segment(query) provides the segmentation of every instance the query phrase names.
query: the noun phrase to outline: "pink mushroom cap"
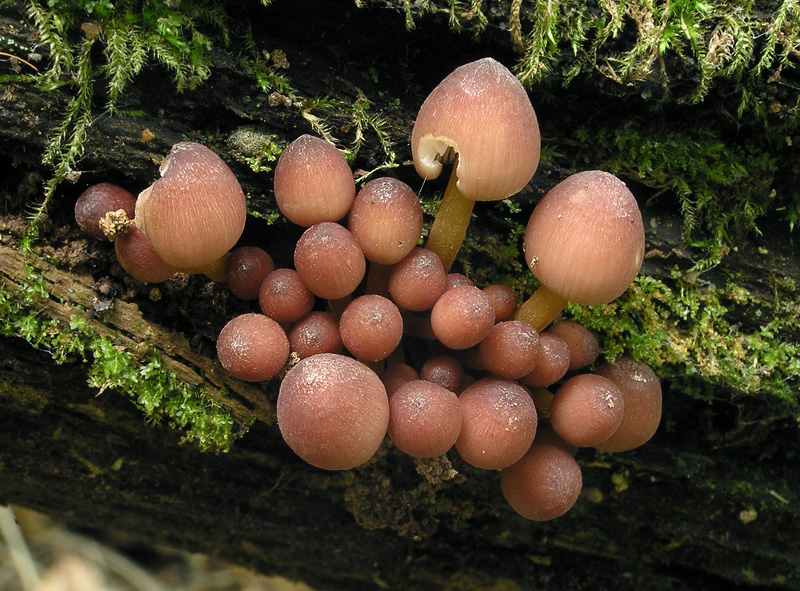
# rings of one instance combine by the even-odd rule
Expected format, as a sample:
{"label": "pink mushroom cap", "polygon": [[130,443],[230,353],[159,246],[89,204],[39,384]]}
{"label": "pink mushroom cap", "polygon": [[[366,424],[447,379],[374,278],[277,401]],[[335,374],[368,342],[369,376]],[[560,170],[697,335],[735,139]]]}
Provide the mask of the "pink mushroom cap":
{"label": "pink mushroom cap", "polygon": [[534,210],[529,221],[524,238],[524,252],[531,271],[548,289],[562,298],[583,305],[595,305],[606,304],[619,296],[627,289],[638,273],[644,257],[645,240],[642,218],[637,202],[625,184],[615,176],[603,171],[585,171],[570,176],[548,192]]}

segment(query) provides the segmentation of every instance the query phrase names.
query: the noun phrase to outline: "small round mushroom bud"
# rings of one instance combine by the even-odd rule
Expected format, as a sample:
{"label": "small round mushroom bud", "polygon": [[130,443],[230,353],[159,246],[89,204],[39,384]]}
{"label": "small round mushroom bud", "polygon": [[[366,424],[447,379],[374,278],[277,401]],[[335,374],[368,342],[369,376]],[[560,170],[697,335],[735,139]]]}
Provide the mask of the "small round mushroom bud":
{"label": "small round mushroom bud", "polygon": [[88,188],[80,195],[75,205],[75,219],[82,231],[96,238],[103,239],[107,236],[99,224],[108,213],[123,210],[129,220],[134,220],[136,201],[132,194],[119,186],[109,183],[99,183]]}
{"label": "small round mushroom bud", "polygon": [[403,320],[397,307],[388,299],[378,295],[371,294],[358,297],[348,304],[341,316],[339,324],[339,329],[342,341],[349,352],[362,361],[373,362],[385,359],[400,343],[403,333]]}
{"label": "small round mushroom bud", "polygon": [[428,249],[420,248],[415,248],[403,259],[392,268],[389,278],[388,289],[392,299],[398,306],[406,310],[417,312],[430,310],[446,289],[446,273],[437,255]]}
{"label": "small round mushroom bud", "polygon": [[506,285],[498,284],[492,284],[483,288],[484,293],[490,298],[494,309],[496,322],[500,322],[510,320],[513,316],[517,307],[517,302],[516,295],[512,289]]}
{"label": "small round mushroom bud", "polygon": [[446,291],[463,285],[474,286],[474,282],[463,274],[459,273],[448,273],[446,277]]}
{"label": "small round mushroom bud", "polygon": [[177,273],[178,269],[164,262],[153,249],[143,232],[139,231],[136,227],[131,227],[127,233],[117,238],[114,243],[117,260],[126,272],[136,279],[145,283],[159,283],[168,279]]}
{"label": "small round mushroom bud", "polygon": [[444,162],[455,162],[451,178],[426,246],[438,254],[448,271],[463,241],[475,201],[491,201],[504,199],[518,192],[528,184],[538,166],[540,149],[540,137],[537,119],[527,94],[521,84],[507,68],[492,58],[485,58],[459,67],[444,79],[426,99],[420,109],[412,131],[411,146],[415,166],[420,176],[426,179],[438,178]]}
{"label": "small round mushroom bud", "polygon": [[291,269],[276,269],[265,278],[259,289],[259,305],[263,313],[279,323],[290,323],[298,321],[309,313],[313,308],[315,301],[314,295],[305,285],[297,272]]}
{"label": "small round mushroom bud", "polygon": [[390,416],[388,430],[389,436],[396,447],[405,453],[414,457],[427,458],[443,455],[454,445],[460,433],[462,420],[459,399],[455,393],[425,380],[415,380],[402,385],[390,398]]}
{"label": "small round mushroom bud", "polygon": [[339,320],[328,312],[316,311],[308,314],[293,324],[288,334],[291,351],[297,354],[300,359],[323,353],[339,353],[344,346],[339,331]]}
{"label": "small round mushroom bud", "polygon": [[277,419],[282,436],[291,449],[301,458],[310,464],[328,470],[346,470],[361,465],[371,458],[380,446],[386,434],[389,418],[389,403],[384,386],[376,374],[363,364],[351,358],[335,354],[320,354],[303,359],[287,373],[281,384],[277,404]]}
{"label": "small round mushroom bud", "polygon": [[285,217],[297,225],[308,227],[321,222],[335,222],[343,218],[349,211],[353,203],[356,191],[352,172],[339,150],[325,140],[306,134],[295,139],[279,157],[274,174],[274,192],[278,207]]}
{"label": "small round mushroom bud", "polygon": [[558,381],[565,375],[569,368],[570,355],[568,346],[560,337],[547,332],[539,333],[541,353],[538,361],[532,372],[519,379],[523,384],[534,387],[547,387]]}
{"label": "small round mushroom bud", "polygon": [[605,364],[598,369],[597,373],[615,383],[622,393],[624,401],[624,411],[621,424],[614,434],[596,447],[601,450],[613,452],[626,451],[643,445],[654,435],[660,422],[662,411],[662,394],[660,382],[650,366],[624,356],[613,363]]}
{"label": "small round mushroom bud", "polygon": [[585,171],[570,176],[547,193],[533,211],[524,236],[524,251],[529,267],[543,285],[517,310],[516,319],[525,321],[541,332],[556,317],[568,300],[583,305],[607,304],[622,294],[636,277],[643,261],[645,242],[642,218],[636,200],[623,182],[613,175],[602,171]]}
{"label": "small round mushroom bud", "polygon": [[550,423],[558,435],[568,443],[581,447],[595,446],[607,440],[618,428],[622,421],[625,406],[622,393],[614,383],[602,376],[591,374],[582,374],[571,378],[564,382],[557,391],[550,407]]}
{"label": "small round mushroom bud", "polygon": [[599,354],[599,344],[594,334],[582,325],[576,322],[561,320],[551,325],[546,332],[557,335],[566,342],[570,352],[570,359],[569,370],[574,371],[589,366],[595,361]]}
{"label": "small round mushroom bud", "polygon": [[232,318],[222,329],[217,340],[217,354],[222,365],[232,376],[245,381],[255,382],[268,380],[278,374],[287,361],[290,350],[287,335],[277,322],[261,314],[249,313]]}
{"label": "small round mushroom bud", "polygon": [[464,460],[475,467],[485,469],[501,469],[514,463],[522,457],[533,441],[537,426],[537,416],[534,404],[527,392],[516,382],[491,378],[484,378],[465,388],[459,397],[462,414],[462,428],[455,446]]}
{"label": "small round mushroom bud", "polygon": [[403,385],[408,382],[419,380],[420,376],[414,368],[409,365],[403,363],[389,364],[380,374],[380,378],[386,389],[387,395],[391,398],[396,391]]}
{"label": "small round mushroom bud", "polygon": [[262,249],[257,247],[246,246],[234,249],[226,261],[224,273],[226,283],[231,292],[240,299],[247,300],[254,300],[258,298],[261,285],[266,277],[275,270],[274,262],[268,253]]}
{"label": "small round mushroom bud", "polygon": [[368,260],[383,265],[392,265],[399,262],[415,248],[421,234],[423,222],[422,210],[416,195],[408,185],[398,180],[386,177],[373,180],[367,183],[357,194],[348,218],[348,228],[358,242]]}
{"label": "small round mushroom bud", "polygon": [[494,310],[488,297],[483,291],[476,287],[462,286],[447,291],[438,299],[431,312],[431,327],[438,340],[449,349],[466,349],[474,346],[481,342],[489,333],[494,323]]}
{"label": "small round mushroom bud", "polygon": [[480,344],[480,357],[487,370],[499,377],[507,379],[517,379],[528,375],[535,367],[538,362],[541,352],[539,335],[529,324],[518,321],[506,321],[494,325],[487,336]]}
{"label": "small round mushroom bud", "polygon": [[236,244],[244,228],[246,217],[246,205],[244,193],[234,174],[221,158],[205,146],[192,142],[182,142],[174,145],[160,167],[161,178],[139,194],[136,205],[136,224],[146,235],[154,249],[165,262],[182,269],[190,269],[204,266],[220,258]]}
{"label": "small round mushroom bud", "polygon": [[462,388],[464,384],[465,372],[463,364],[457,358],[447,355],[437,355],[425,361],[421,369],[420,374],[421,379],[431,382],[457,394]]}
{"label": "small round mushroom bud", "polygon": [[338,300],[352,294],[363,278],[366,268],[364,253],[351,233],[341,225],[329,222],[322,222],[314,225],[306,230],[296,244],[294,255],[295,269],[308,289],[317,296],[330,300]]}
{"label": "small round mushroom bud", "polygon": [[576,503],[582,488],[582,474],[579,466],[571,454],[562,446],[545,441],[540,443],[537,439],[521,460],[513,465],[502,470],[500,478],[502,492],[506,500],[516,512],[528,519],[536,521],[547,521],[563,515]]}

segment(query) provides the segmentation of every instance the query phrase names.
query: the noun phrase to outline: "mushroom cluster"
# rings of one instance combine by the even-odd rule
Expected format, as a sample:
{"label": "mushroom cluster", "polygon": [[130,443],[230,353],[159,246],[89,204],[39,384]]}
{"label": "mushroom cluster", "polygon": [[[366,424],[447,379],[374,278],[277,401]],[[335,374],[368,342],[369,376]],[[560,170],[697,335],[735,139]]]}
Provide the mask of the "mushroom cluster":
{"label": "mushroom cluster", "polygon": [[[641,266],[644,244],[641,214],[625,184],[606,172],[591,171],[571,176],[548,193],[534,210],[525,238],[526,261],[545,287],[519,308],[516,294],[505,285],[476,286],[466,276],[448,272],[459,245],[437,234],[452,223],[463,238],[464,220],[447,220],[444,205],[423,248],[423,213],[413,189],[395,178],[375,178],[357,191],[350,168],[339,151],[322,139],[303,134],[285,149],[275,168],[274,193],[283,215],[305,229],[294,248],[294,268],[277,268],[269,254],[255,245],[235,248],[244,225],[244,197],[236,178],[217,155],[197,143],[176,144],[161,167],[162,177],[135,200],[115,192],[105,205],[97,205],[96,187],[80,198],[75,211],[81,228],[101,226],[106,236],[115,236],[119,256],[122,266],[142,282],[162,281],[178,271],[202,271],[225,282],[236,297],[253,302],[253,311],[230,319],[216,340],[219,362],[237,379],[258,382],[282,376],[277,402],[278,428],[289,447],[308,464],[327,470],[346,470],[367,463],[388,437],[394,447],[418,459],[440,456],[454,448],[464,462],[481,470],[499,470],[502,493],[516,512],[531,520],[550,520],[566,512],[577,499],[583,482],[575,451],[582,446],[612,452],[634,449],[652,437],[662,415],[660,382],[649,367],[630,358],[599,364],[597,339],[580,324],[564,320],[552,323],[567,300],[589,305],[609,301],[625,291]],[[505,198],[522,189],[534,174],[539,158],[539,128],[527,94],[509,71],[489,57],[458,68],[425,101],[411,137],[416,170],[426,179],[437,176],[444,163],[455,162],[446,198],[469,219],[472,201]]]}

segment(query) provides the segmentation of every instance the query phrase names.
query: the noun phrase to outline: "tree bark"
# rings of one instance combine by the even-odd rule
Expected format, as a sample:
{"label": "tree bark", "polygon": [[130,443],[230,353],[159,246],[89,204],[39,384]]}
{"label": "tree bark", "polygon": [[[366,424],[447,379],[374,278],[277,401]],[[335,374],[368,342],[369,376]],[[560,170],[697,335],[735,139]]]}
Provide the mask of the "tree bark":
{"label": "tree bark", "polygon": [[[378,136],[351,107],[368,97],[396,156],[390,172],[418,188],[407,145],[414,114],[425,94],[442,76],[474,55],[512,59],[513,42],[497,29],[478,39],[453,33],[438,13],[417,22],[418,31],[407,32],[402,12],[392,2],[361,9],[348,2],[305,2],[248,9],[265,50],[287,54],[296,103],[270,102],[227,51],[217,50],[212,77],[192,92],[175,93],[168,74],[159,67],[141,74],[121,100],[120,114],[109,116],[99,106],[77,177],[59,187],[31,252],[24,252],[25,210],[41,201],[40,183],[53,173],[39,162],[49,133],[60,121],[70,89],[44,90],[25,80],[6,81],[0,110],[0,151],[5,157],[4,208],[0,222],[0,278],[5,306],[25,306],[66,333],[76,317],[133,360],[157,348],[165,370],[231,414],[235,441],[228,453],[204,452],[166,424],[147,424],[140,409],[113,388],[101,392],[86,383],[93,355],[76,353],[56,361],[46,346],[38,351],[17,327],[0,340],[0,502],[29,506],[79,527],[198,551],[266,573],[304,580],[316,588],[437,590],[460,589],[656,589],[739,588],[800,589],[796,447],[798,434],[796,393],[788,399],[742,392],[723,376],[682,374],[683,366],[666,364],[657,368],[664,385],[664,421],[654,440],[637,450],[619,455],[580,450],[585,489],[574,510],[553,522],[531,523],[515,514],[502,500],[497,473],[473,470],[452,452],[445,458],[416,462],[385,443],[372,462],[344,473],[322,472],[302,463],[283,443],[273,418],[277,383],[246,384],[226,376],[214,358],[214,338],[228,317],[251,308],[200,277],[185,277],[154,288],[123,277],[109,244],[88,243],[70,217],[75,198],[87,185],[111,179],[137,192],[156,179],[157,163],[173,143],[190,136],[212,145],[233,167],[249,197],[249,207],[263,216],[275,209],[270,196],[271,174],[255,173],[232,138],[238,131],[255,129],[283,146],[301,133],[313,133],[316,116],[348,147],[356,147],[361,124],[366,138],[354,158],[353,168],[370,171],[391,161]],[[698,287],[709,295],[734,285],[747,291],[746,303],[726,299],[725,325],[752,334],[769,320],[796,318],[798,308],[792,289],[800,274],[791,234],[781,225],[736,244],[720,265],[703,274],[693,272],[676,208],[642,202],[649,252],[642,272],[677,291]],[[520,198],[520,212],[487,209],[470,232],[481,239],[501,240],[524,221],[538,197],[570,172],[545,164]],[[281,266],[291,266],[291,248],[300,232],[281,219],[271,225],[252,215],[244,239],[265,246]],[[30,46],[33,33],[27,20],[12,7],[2,7],[2,36]],[[351,108],[321,107],[309,99],[330,96]],[[611,95],[598,98],[604,109],[621,108]],[[25,296],[33,276],[45,293]],[[796,326],[783,334],[787,342],[798,342]],[[504,14],[505,4],[491,4],[489,15]],[[631,183],[640,198],[653,192]],[[482,263],[479,252],[464,265]],[[556,97],[567,102],[569,89]]]}

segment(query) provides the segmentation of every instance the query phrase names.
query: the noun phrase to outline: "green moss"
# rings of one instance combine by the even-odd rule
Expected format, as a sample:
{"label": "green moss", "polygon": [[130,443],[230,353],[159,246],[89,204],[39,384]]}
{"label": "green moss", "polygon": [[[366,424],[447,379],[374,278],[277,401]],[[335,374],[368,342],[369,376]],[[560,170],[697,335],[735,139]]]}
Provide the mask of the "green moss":
{"label": "green moss", "polygon": [[[53,194],[61,182],[77,174],[76,165],[84,153],[87,135],[94,118],[92,110],[96,83],[105,84],[108,98],[105,106],[108,111],[115,112],[119,97],[147,63],[154,62],[171,70],[177,91],[194,88],[209,77],[211,70],[211,52],[215,41],[200,29],[217,29],[216,43],[228,44],[225,13],[216,5],[202,0],[176,3],[159,0],[118,0],[113,3],[108,0],[47,0],[46,5],[38,0],[27,0],[27,13],[35,28],[41,44],[49,48],[49,68],[38,76],[39,87],[45,92],[68,88],[70,94],[61,123],[49,136],[42,162],[52,167],[54,176],[46,183],[44,200],[33,209],[31,217],[35,225],[46,211]],[[82,34],[78,42],[71,41],[78,29]],[[96,46],[102,47],[102,52],[94,51]]]}
{"label": "green moss", "polygon": [[787,146],[783,141],[775,145],[766,138],[746,144],[729,140],[719,130],[692,124],[691,116],[686,114],[686,123],[675,125],[671,116],[651,117],[649,121],[641,118],[623,125],[621,121],[612,120],[605,124],[577,127],[561,141],[557,162],[572,169],[600,168],[651,188],[650,204],[674,198],[684,220],[684,239],[695,246],[704,247],[706,267],[722,259],[727,244],[751,232],[760,233],[759,225],[762,220],[780,218],[782,209],[794,200],[794,195],[776,182],[776,178],[786,179],[796,176],[791,163],[780,157]]}
{"label": "green moss", "polygon": [[79,309],[66,324],[49,317],[41,311],[41,303],[50,297],[43,277],[31,269],[25,283],[13,291],[0,284],[0,337],[21,337],[33,346],[48,352],[57,364],[73,360],[91,363],[88,372],[88,383],[101,391],[110,388],[129,395],[151,422],[167,421],[170,426],[179,429],[186,429],[186,439],[197,443],[201,449],[213,451],[228,451],[234,440],[234,427],[231,415],[221,406],[210,398],[203,388],[192,388],[164,368],[160,353],[156,348],[141,357],[120,348],[106,338],[95,334]]}
{"label": "green moss", "polygon": [[786,339],[786,330],[792,321],[783,314],[776,314],[772,320],[751,331],[735,325],[728,318],[728,311],[735,306],[744,306],[755,315],[760,310],[777,310],[778,304],[767,304],[749,296],[744,289],[734,286],[726,290],[717,290],[679,280],[674,288],[653,277],[639,277],[624,295],[611,304],[589,308],[569,305],[568,314],[594,331],[607,357],[628,354],[653,366],[663,375],[692,379],[696,377],[739,394],[776,397],[793,413],[798,413],[797,389],[800,384],[800,344]]}
{"label": "green moss", "polygon": [[[508,9],[510,39],[523,54],[515,70],[550,117],[542,119],[544,142],[543,159],[571,169],[601,168],[648,185],[667,199],[674,199],[685,220],[685,237],[706,248],[703,264],[707,267],[719,261],[726,247],[748,232],[758,231],[760,221],[778,216],[793,230],[800,219],[800,208],[792,190],[799,180],[793,157],[789,153],[800,115],[800,92],[781,75],[795,66],[800,39],[800,6],[790,0],[784,0],[766,7],[751,1],[707,0],[679,0],[663,3],[633,0],[582,3],[569,0],[539,0],[531,5],[511,2]],[[448,14],[454,30],[469,27],[482,4],[431,0],[424,2],[402,2],[409,22],[438,14]],[[588,91],[619,97],[605,112],[594,112],[595,104],[581,103]],[[577,105],[571,105],[562,87],[579,86]],[[559,107],[547,112],[548,100]],[[576,130],[573,121],[584,122]],[[631,114],[645,112],[634,119]]]}
{"label": "green moss", "polygon": [[[737,86],[738,113],[753,112],[763,116],[769,109],[768,97],[763,94],[763,85],[780,79],[782,70],[792,66],[800,41],[800,7],[791,0],[785,0],[766,6],[747,0],[674,0],[670,2],[655,2],[651,0],[616,0],[586,3],[569,0],[538,0],[524,10],[520,1],[511,1],[508,8],[509,33],[512,42],[523,56],[517,68],[520,79],[528,84],[557,82],[566,85],[577,79],[600,75],[620,87],[640,87],[643,99],[672,99],[693,103],[701,102],[720,83],[732,82]],[[478,34],[484,30],[487,20],[481,1],[427,0],[420,2],[402,1],[408,28],[413,28],[416,21],[430,14],[446,14],[453,31],[468,29]],[[796,111],[798,104],[789,106]]]}
{"label": "green moss", "polygon": [[268,172],[272,170],[271,164],[275,162],[285,148],[278,140],[278,135],[266,133],[252,127],[241,127],[232,132],[227,141],[227,145],[232,157],[248,165],[254,173]]}

